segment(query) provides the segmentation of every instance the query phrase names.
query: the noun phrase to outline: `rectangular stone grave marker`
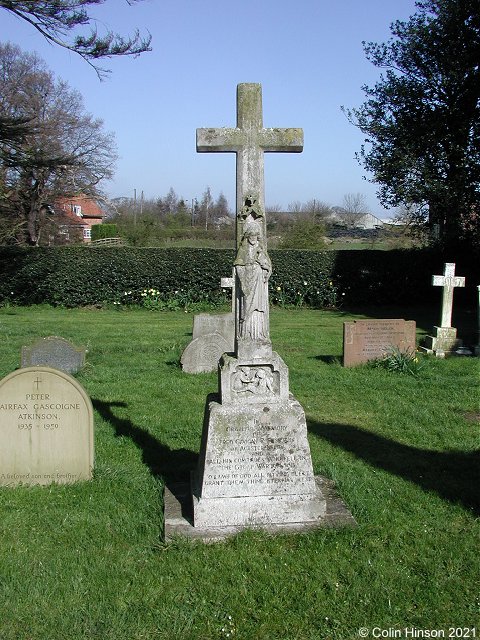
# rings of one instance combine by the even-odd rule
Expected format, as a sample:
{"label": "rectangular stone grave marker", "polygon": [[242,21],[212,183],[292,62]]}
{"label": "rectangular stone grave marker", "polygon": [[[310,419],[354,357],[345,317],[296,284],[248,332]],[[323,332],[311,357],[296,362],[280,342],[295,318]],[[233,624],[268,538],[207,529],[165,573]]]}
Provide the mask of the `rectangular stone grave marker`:
{"label": "rectangular stone grave marker", "polygon": [[474,352],[476,356],[480,356],[480,285],[477,285],[478,302],[477,309],[477,343],[475,347]]}
{"label": "rectangular stone grave marker", "polygon": [[33,345],[22,347],[22,367],[40,366],[44,366],[58,369],[70,374],[76,373],[84,366],[86,349],[77,347],[64,338],[54,336],[38,339]]}
{"label": "rectangular stone grave marker", "polygon": [[93,409],[90,399],[78,381],[60,370],[44,367],[32,367],[16,370],[0,381],[0,486],[29,485],[67,484],[92,478],[94,448],[93,429]]}
{"label": "rectangular stone grave marker", "polygon": [[396,348],[403,352],[416,350],[416,321],[406,321],[402,319],[377,319],[373,320],[367,319],[344,323],[343,358],[343,363],[345,367],[353,366],[382,357],[392,348]]}

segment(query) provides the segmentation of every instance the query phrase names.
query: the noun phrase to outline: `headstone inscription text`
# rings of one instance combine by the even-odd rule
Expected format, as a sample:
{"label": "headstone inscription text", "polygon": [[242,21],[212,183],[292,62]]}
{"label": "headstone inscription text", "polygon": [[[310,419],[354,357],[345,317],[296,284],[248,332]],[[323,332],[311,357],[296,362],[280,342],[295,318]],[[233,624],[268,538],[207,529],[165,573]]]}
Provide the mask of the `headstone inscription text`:
{"label": "headstone inscription text", "polygon": [[359,364],[382,357],[393,347],[403,352],[414,352],[416,348],[416,321],[406,321],[402,319],[384,319],[372,320],[368,319],[344,323],[344,342],[343,346],[344,358],[343,364],[347,367]]}
{"label": "headstone inscription text", "polygon": [[310,452],[306,440],[301,442],[295,448],[291,446],[296,439],[296,431],[302,418],[301,412],[288,415],[282,408],[273,406],[270,412],[251,415],[246,422],[241,414],[230,414],[225,431],[212,429],[212,434],[206,453],[205,464],[203,468],[203,498],[232,497],[239,495],[239,488],[243,496],[282,495],[314,492],[315,488],[310,469]]}
{"label": "headstone inscription text", "polygon": [[45,367],[30,367],[15,371],[0,381],[0,485],[35,484],[45,485],[53,483],[63,484],[91,479],[93,467],[93,411],[90,399],[77,380],[61,371]]}

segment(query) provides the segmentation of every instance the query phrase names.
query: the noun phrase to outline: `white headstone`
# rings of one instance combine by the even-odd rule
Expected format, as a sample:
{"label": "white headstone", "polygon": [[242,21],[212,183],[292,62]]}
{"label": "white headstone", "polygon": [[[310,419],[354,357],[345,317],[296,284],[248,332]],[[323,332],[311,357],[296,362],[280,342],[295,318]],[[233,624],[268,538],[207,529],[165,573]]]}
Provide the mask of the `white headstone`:
{"label": "white headstone", "polygon": [[432,279],[433,286],[439,286],[443,287],[441,318],[441,322],[440,326],[435,326],[434,331],[435,335],[426,337],[424,350],[428,353],[434,354],[438,357],[443,358],[447,354],[453,352],[462,345],[462,341],[457,338],[457,329],[451,326],[452,313],[453,309],[453,299],[454,287],[465,287],[465,277],[455,276],[455,263],[444,263],[444,275],[434,275]]}
{"label": "white headstone", "polygon": [[455,276],[455,263],[445,263],[443,275],[434,275],[432,279],[433,286],[443,286],[441,321],[440,327],[451,327],[451,323],[453,307],[453,298],[454,288],[459,287],[465,287],[465,277]]}
{"label": "white headstone", "polygon": [[78,381],[62,371],[46,367],[30,367],[14,371],[0,381],[0,485],[34,484],[47,485],[53,483],[63,484],[92,479],[94,445],[93,430],[93,409],[90,399]]}

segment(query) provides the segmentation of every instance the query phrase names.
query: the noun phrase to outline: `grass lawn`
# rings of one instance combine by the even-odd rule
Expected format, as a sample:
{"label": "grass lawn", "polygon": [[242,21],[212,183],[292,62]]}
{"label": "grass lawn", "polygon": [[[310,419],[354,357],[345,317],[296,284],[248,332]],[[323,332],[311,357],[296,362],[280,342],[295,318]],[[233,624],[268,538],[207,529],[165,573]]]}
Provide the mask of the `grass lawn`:
{"label": "grass lawn", "polygon": [[314,471],[334,479],[340,493],[358,522],[358,527],[274,537],[249,530],[224,543],[205,545],[178,539],[166,545],[163,540],[162,491],[165,482],[183,478],[194,465],[199,448],[205,397],[217,388],[216,374],[187,375],[179,367],[179,356],[190,339],[192,316],[179,312],[156,313],[140,310],[73,310],[40,307],[0,309],[0,378],[19,366],[21,346],[41,336],[58,335],[88,347],[87,366],[77,377],[92,399],[95,410],[95,476],[92,482],[67,486],[0,488],[0,640],[193,640],[233,638],[244,640],[347,640],[359,638],[358,628],[369,628],[371,637],[407,637],[373,635],[381,630],[442,630],[448,638],[450,628],[475,628],[480,638],[479,545],[479,360],[474,358],[428,359],[418,379],[368,367],[342,368],[342,321],[360,316],[338,312],[272,310],[271,341],[290,368],[290,388],[306,410]]}

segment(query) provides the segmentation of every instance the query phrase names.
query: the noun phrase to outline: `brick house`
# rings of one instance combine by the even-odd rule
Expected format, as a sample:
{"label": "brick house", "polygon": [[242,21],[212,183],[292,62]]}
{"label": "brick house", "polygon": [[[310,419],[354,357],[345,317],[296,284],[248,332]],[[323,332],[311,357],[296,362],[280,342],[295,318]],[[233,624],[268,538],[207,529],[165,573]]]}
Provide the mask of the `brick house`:
{"label": "brick house", "polygon": [[84,242],[89,243],[91,240],[91,230],[92,226],[102,223],[105,213],[93,198],[83,195],[77,195],[79,196],[65,197],[57,199],[54,206],[54,210],[58,217],[60,232],[64,237],[67,242],[78,237],[82,238]]}

